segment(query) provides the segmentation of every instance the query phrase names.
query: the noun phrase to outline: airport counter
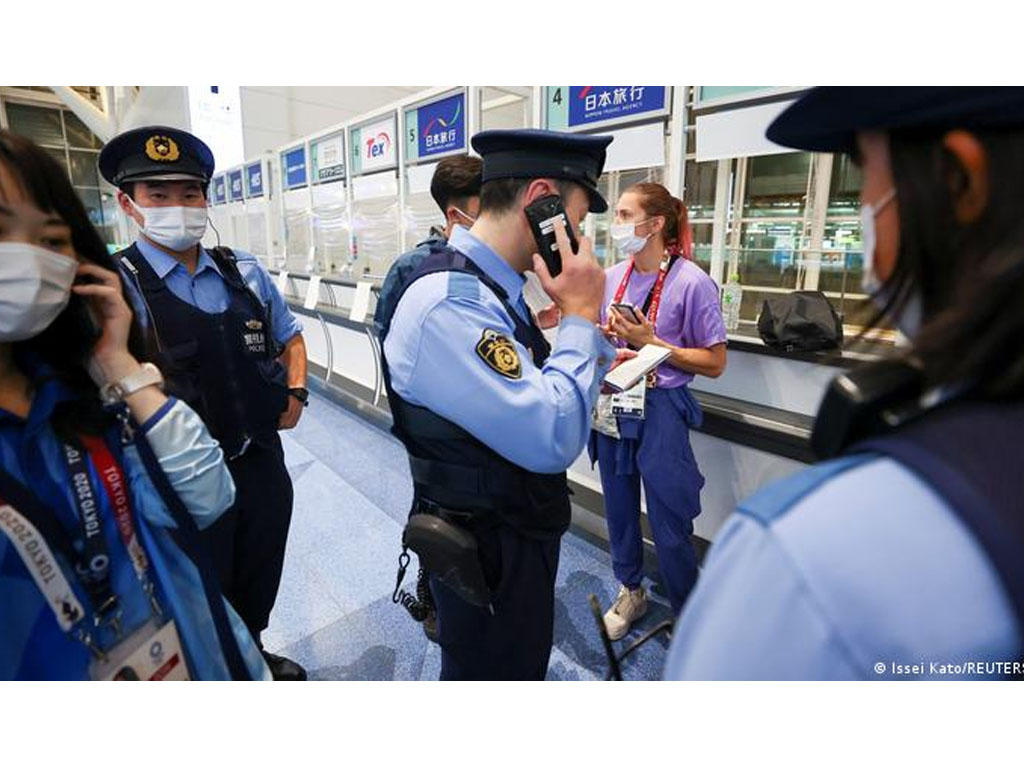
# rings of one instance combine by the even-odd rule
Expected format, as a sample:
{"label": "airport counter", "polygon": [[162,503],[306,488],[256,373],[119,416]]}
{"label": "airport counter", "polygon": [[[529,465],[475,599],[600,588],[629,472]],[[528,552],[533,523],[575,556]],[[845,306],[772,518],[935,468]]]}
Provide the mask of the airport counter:
{"label": "airport counter", "polygon": [[[757,337],[752,325],[744,323],[739,333],[729,336],[727,369],[717,380],[698,376],[690,388],[704,410],[704,424],[690,436],[694,452],[706,480],[702,495],[702,513],[695,523],[695,536],[708,543],[739,502],[769,482],[787,476],[814,460],[808,444],[815,412],[830,380],[841,370],[868,355],[844,351],[841,356],[812,353],[782,353],[769,349]],[[360,284],[353,280],[321,277],[314,293],[309,275],[287,273],[283,282],[277,269],[270,269],[293,311],[302,318],[309,357],[312,386],[338,403],[386,429],[391,423],[381,369],[381,350],[371,327],[378,286],[374,281]],[[603,501],[598,473],[584,452],[567,471],[573,494],[573,524],[578,530],[607,543]],[[646,519],[643,526],[650,544]]]}

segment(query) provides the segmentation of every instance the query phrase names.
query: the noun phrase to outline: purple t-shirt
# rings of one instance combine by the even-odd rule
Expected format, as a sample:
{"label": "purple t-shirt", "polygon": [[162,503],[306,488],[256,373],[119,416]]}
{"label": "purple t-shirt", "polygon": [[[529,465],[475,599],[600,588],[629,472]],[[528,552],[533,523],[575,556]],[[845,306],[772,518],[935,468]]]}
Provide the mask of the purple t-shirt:
{"label": "purple t-shirt", "polygon": [[[727,341],[724,322],[721,311],[718,285],[694,262],[679,258],[666,278],[654,333],[661,339],[677,347],[690,348],[707,348]],[[641,309],[657,278],[657,272],[642,275],[634,269],[622,300]],[[630,260],[626,260],[606,269],[605,299],[601,312],[601,323],[607,322],[607,311],[614,298]],[[672,388],[688,384],[695,376],[666,362],[658,367],[658,387]],[[626,346],[620,340],[619,346]]]}

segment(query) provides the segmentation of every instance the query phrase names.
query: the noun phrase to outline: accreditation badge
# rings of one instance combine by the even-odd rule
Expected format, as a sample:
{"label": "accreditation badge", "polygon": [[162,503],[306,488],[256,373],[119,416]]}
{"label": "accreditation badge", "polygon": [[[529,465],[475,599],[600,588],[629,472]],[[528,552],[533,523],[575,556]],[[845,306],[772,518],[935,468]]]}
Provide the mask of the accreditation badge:
{"label": "accreditation badge", "polygon": [[594,409],[592,424],[593,428],[598,432],[614,439],[620,439],[617,420],[612,413],[612,395],[608,394],[600,394]]}
{"label": "accreditation badge", "polygon": [[611,411],[614,416],[624,418],[645,419],[645,404],[647,385],[645,379],[642,379],[631,388],[615,394],[611,396]]}
{"label": "accreditation badge", "polygon": [[90,676],[92,680],[115,681],[130,680],[155,681],[159,680],[178,681],[191,680],[174,620],[158,626],[152,619],[108,652],[105,660],[94,660],[90,666]]}

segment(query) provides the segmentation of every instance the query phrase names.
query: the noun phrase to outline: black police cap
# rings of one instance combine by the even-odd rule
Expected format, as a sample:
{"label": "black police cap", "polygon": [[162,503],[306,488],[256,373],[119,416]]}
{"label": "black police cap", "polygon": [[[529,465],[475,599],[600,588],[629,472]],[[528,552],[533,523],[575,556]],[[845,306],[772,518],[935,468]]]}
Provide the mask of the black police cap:
{"label": "black police cap", "polygon": [[875,130],[932,129],[938,131],[958,128],[971,129],[1024,127],[1024,88],[1016,87],[818,87],[812,89],[779,115],[767,129],[766,138],[780,145],[804,150],[830,152],[853,152],[856,147],[856,132]]}
{"label": "black police cap", "polygon": [[596,187],[606,159],[606,149],[614,137],[608,136],[580,135],[533,129],[516,130],[489,130],[478,133],[471,138],[472,147],[483,159],[482,181],[506,178],[544,178],[565,179],[578,183],[586,189],[590,200],[589,210],[598,213],[606,211],[609,206]]}
{"label": "black police cap", "polygon": [[203,141],[186,131],[165,126],[147,126],[128,131],[113,138],[101,151],[99,159],[99,169],[104,178],[116,187],[131,181],[148,180],[182,180],[193,179],[208,183],[213,173],[215,165],[213,153]]}

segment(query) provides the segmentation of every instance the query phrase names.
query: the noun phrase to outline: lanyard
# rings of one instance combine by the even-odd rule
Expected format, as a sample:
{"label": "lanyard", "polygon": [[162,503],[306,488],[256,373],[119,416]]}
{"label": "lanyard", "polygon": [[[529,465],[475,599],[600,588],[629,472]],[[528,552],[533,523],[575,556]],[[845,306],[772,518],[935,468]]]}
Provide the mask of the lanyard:
{"label": "lanyard", "polygon": [[[664,257],[660,264],[658,276],[654,285],[646,298],[642,310],[653,328],[656,322],[665,281],[679,254]],[[613,299],[613,303],[621,303],[634,267],[635,262],[631,259]]]}
{"label": "lanyard", "polygon": [[118,624],[121,612],[118,598],[112,589],[110,569],[110,553],[103,531],[99,499],[90,477],[85,456],[78,447],[65,443],[62,448],[72,488],[72,496],[76,509],[81,534],[82,550],[77,553],[66,553],[89,597],[95,612],[96,624],[112,624],[120,635]]}
{"label": "lanyard", "polygon": [[[77,447],[64,444],[64,454],[73,487],[73,494],[84,539],[81,555],[51,511],[18,481],[0,469],[0,530],[11,542],[46,599],[61,629],[75,634],[95,655],[102,656],[88,631],[80,625],[86,614],[53,553],[54,548],[71,564],[88,594],[95,611],[94,624],[98,626],[110,623],[120,637],[120,603],[111,586],[109,549],[102,531],[98,497],[89,478],[84,454]],[[122,470],[101,437],[86,436],[81,439],[98,472],[115,512],[115,522],[136,574],[156,616],[162,615],[149,574],[149,561],[139,541],[134,522],[127,485]]]}
{"label": "lanyard", "polygon": [[103,484],[108,498],[114,508],[115,523],[138,579],[149,599],[154,613],[159,616],[163,613],[156,599],[153,581],[149,577],[149,561],[136,532],[128,489],[122,470],[110,451],[106,443],[101,437],[89,435],[81,438],[91,458]]}

